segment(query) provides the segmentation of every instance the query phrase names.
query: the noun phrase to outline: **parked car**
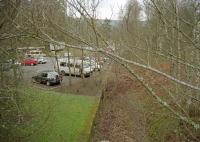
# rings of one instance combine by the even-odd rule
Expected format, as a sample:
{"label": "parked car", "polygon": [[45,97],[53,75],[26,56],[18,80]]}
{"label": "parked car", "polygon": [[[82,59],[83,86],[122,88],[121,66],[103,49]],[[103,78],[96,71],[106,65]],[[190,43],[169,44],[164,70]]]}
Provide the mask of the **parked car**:
{"label": "parked car", "polygon": [[92,59],[90,60],[83,61],[89,65],[92,71],[100,71],[101,67],[99,63],[98,65],[98,62]]}
{"label": "parked car", "polygon": [[41,64],[46,64],[47,63],[47,59],[45,57],[41,56],[37,58],[38,63]]}
{"label": "parked car", "polygon": [[84,62],[89,65],[91,70],[94,71],[98,70],[99,72],[100,70],[100,66],[95,58],[91,57],[84,57]]}
{"label": "parked car", "polygon": [[85,77],[90,76],[91,72],[92,73],[91,69],[89,65],[85,63],[83,65],[83,69],[82,66],[82,61],[80,60],[74,60],[76,61],[71,60],[69,65],[68,62],[64,61],[60,61],[62,62],[59,61],[59,68],[61,73],[62,74],[64,75],[69,74],[81,76],[83,74]]}
{"label": "parked car", "polygon": [[92,60],[91,63],[91,65],[94,69],[94,71],[100,71],[101,69],[101,67],[99,63],[95,61]]}
{"label": "parked car", "polygon": [[22,64],[18,61],[14,61],[14,65],[19,66]]}
{"label": "parked car", "polygon": [[62,80],[62,76],[60,76],[57,72],[50,70],[45,70],[47,71],[42,71],[37,74],[37,75],[32,77],[33,82],[37,82],[42,84],[46,84],[48,86],[55,84],[60,84]]}
{"label": "parked car", "polygon": [[11,59],[7,60],[13,65],[11,66],[20,66],[21,65],[21,61],[20,63],[17,59]]}
{"label": "parked car", "polygon": [[38,63],[38,61],[36,59],[32,58],[28,59],[25,59],[24,62],[23,60],[21,64],[24,65],[31,65],[31,66],[39,64]]}

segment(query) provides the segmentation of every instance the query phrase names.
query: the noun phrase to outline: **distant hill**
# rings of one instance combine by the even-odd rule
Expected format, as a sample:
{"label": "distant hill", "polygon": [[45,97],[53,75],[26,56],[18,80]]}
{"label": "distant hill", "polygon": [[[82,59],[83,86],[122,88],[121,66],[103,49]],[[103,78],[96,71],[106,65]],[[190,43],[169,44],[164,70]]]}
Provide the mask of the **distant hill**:
{"label": "distant hill", "polygon": [[111,20],[111,25],[113,26],[117,26],[123,21],[119,20]]}
{"label": "distant hill", "polygon": [[[110,21],[110,25],[114,27],[118,26],[122,21],[120,20],[111,20],[107,19]],[[104,23],[106,19],[98,19],[99,23],[103,24]]]}
{"label": "distant hill", "polygon": [[[110,25],[114,27],[116,27],[122,23],[122,20],[108,20],[110,21]],[[97,21],[101,24],[103,24],[104,23],[106,19],[98,19]],[[145,26],[146,22],[147,21],[139,21],[141,26]]]}

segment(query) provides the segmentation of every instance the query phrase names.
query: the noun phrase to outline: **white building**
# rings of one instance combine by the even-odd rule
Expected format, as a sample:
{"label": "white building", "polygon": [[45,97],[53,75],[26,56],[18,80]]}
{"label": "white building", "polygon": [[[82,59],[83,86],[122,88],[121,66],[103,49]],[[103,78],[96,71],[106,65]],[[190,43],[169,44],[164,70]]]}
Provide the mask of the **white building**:
{"label": "white building", "polygon": [[50,43],[49,47],[50,45],[50,49],[51,51],[62,50],[65,48],[65,42],[59,42],[58,41],[59,45],[58,44],[54,44]]}

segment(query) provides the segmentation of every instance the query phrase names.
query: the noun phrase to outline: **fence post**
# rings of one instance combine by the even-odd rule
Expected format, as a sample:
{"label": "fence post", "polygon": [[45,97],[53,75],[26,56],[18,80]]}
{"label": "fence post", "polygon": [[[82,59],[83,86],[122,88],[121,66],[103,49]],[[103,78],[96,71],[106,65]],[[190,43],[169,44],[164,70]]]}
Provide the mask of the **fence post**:
{"label": "fence post", "polygon": [[70,60],[69,47],[67,48],[68,50],[67,49],[68,55],[68,62],[69,74],[69,86],[71,86],[71,73]]}

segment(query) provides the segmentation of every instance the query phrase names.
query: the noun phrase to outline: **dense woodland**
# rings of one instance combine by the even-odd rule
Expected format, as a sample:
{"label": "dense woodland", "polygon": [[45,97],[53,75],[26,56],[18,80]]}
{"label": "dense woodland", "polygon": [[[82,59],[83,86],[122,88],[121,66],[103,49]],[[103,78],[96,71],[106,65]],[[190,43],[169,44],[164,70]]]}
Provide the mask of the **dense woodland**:
{"label": "dense woodland", "polygon": [[[114,25],[112,19],[99,20],[96,13],[98,6],[101,1],[95,0],[88,1],[76,0],[0,0],[0,64],[10,59],[19,60],[23,58],[17,51],[17,47],[40,46],[48,46],[49,43],[59,45],[59,41],[64,41],[67,49],[78,51],[81,47],[92,46],[91,52],[97,52],[106,56],[127,70],[132,78],[136,78],[146,89],[146,95],[152,97],[155,102],[160,104],[167,117],[172,117],[179,121],[178,126],[177,137],[181,137],[180,141],[200,141],[200,43],[200,0],[144,0],[143,5],[136,0],[129,0],[125,8],[122,8],[118,19]],[[17,129],[18,125],[23,125],[25,120],[20,105],[23,101],[21,95],[18,91],[19,84],[23,77],[23,72],[21,72],[20,67],[13,66],[12,71],[12,77],[8,78],[6,73],[1,68],[0,73],[0,104],[1,108],[0,112],[0,137],[3,138],[11,137],[7,141],[20,141],[24,137],[17,136],[13,130]],[[158,86],[151,85],[152,81],[145,77],[143,72],[147,72],[155,79],[164,78],[168,83],[163,86],[161,82]],[[110,52],[106,52],[107,46],[114,46],[115,50]],[[164,96],[158,93],[158,88],[164,90]],[[146,18],[141,20],[141,12],[145,12]]]}

